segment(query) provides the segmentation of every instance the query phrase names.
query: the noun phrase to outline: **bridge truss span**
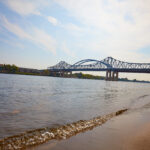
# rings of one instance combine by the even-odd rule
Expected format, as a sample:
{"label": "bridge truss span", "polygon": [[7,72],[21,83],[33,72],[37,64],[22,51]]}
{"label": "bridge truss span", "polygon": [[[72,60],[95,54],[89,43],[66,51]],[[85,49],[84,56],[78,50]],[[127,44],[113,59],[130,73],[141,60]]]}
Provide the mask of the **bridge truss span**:
{"label": "bridge truss span", "polygon": [[59,62],[59,63],[54,66],[48,67],[48,70],[55,72],[64,72],[81,71],[106,71],[106,79],[111,80],[117,80],[118,78],[118,73],[121,72],[139,73],[150,73],[150,63],[134,63],[126,62],[115,59],[111,57],[108,57],[104,59],[100,61],[100,60],[89,59],[85,59],[77,62],[72,65],[67,63],[64,61]]}
{"label": "bridge truss span", "polygon": [[108,64],[111,64],[109,65],[113,68],[120,69],[150,69],[150,63],[134,63],[126,62],[115,59],[111,57],[108,57],[103,60],[102,61]]}

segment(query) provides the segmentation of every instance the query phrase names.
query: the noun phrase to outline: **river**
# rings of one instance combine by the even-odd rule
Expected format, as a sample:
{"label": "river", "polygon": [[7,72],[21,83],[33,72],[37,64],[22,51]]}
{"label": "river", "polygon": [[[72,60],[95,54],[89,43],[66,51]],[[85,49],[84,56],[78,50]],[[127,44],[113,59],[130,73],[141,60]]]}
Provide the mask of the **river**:
{"label": "river", "polygon": [[149,94],[150,88],[150,84],[143,83],[125,82],[118,82],[98,80],[75,79],[67,78],[48,77],[40,76],[11,75],[9,74],[0,74],[0,139],[5,137],[14,135],[30,130],[47,127],[53,127],[70,123],[80,120],[85,120],[90,119],[94,117],[104,115],[121,109],[128,108],[133,108],[140,107],[145,104],[149,103]]}

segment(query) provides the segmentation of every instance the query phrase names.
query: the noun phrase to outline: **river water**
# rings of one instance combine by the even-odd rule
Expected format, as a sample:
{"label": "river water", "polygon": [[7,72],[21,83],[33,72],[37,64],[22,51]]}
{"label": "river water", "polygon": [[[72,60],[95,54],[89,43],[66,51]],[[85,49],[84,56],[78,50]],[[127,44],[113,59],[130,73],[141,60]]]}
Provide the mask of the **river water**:
{"label": "river water", "polygon": [[9,136],[14,135],[30,130],[47,127],[54,127],[60,125],[74,122],[79,120],[83,120],[90,119],[94,117],[111,113],[121,109],[128,108],[136,108],[146,104],[150,102],[149,98],[150,84],[143,83],[123,82],[111,82],[99,80],[74,79],[68,78],[45,77],[39,76],[12,75],[5,74],[0,74],[0,139]]}

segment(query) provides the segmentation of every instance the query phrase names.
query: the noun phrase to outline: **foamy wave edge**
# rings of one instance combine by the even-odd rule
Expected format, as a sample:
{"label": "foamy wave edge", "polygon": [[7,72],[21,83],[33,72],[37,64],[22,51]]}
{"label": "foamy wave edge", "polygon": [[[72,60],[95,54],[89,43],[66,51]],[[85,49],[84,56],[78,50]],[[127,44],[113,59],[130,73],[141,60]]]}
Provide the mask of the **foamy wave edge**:
{"label": "foamy wave edge", "polygon": [[114,117],[119,115],[123,113],[129,109],[123,109],[116,112],[111,113],[103,116],[99,116],[89,120],[82,120],[69,124],[64,125],[56,128],[43,128],[29,131],[13,136],[7,137],[3,139],[0,140],[0,150],[17,150],[24,149],[31,146],[36,145],[38,145],[44,143],[53,139],[60,140],[68,138],[84,131],[93,129],[94,127],[99,126],[103,124],[107,121]]}

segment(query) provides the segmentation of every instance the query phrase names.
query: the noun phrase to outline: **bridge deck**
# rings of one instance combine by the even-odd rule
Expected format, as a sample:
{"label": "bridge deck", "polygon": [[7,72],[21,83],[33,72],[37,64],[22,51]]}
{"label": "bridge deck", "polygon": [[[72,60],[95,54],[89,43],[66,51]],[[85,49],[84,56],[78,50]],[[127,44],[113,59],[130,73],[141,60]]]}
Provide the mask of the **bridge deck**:
{"label": "bridge deck", "polygon": [[116,68],[110,69],[106,68],[104,69],[52,69],[49,71],[60,72],[64,72],[79,71],[92,71],[90,72],[95,71],[112,71],[119,72],[134,73],[150,73],[150,69],[120,69]]}

